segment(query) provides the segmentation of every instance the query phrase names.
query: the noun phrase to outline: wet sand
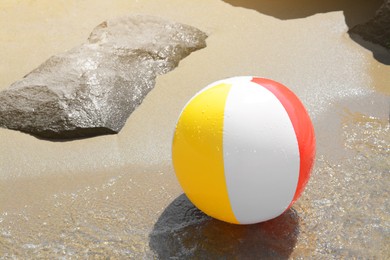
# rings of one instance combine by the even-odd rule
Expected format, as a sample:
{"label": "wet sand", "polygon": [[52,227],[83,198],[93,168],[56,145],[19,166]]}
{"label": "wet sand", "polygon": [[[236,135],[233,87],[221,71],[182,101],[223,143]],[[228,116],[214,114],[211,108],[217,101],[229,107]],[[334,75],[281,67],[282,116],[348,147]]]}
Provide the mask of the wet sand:
{"label": "wet sand", "polygon": [[[4,1],[0,4],[0,89],[4,89],[54,54],[65,51],[85,41],[92,29],[104,20],[132,13],[141,13],[155,15],[197,27],[208,34],[207,47],[186,57],[174,71],[158,77],[156,86],[129,119],[119,134],[65,142],[46,141],[15,131],[0,128],[0,255],[7,257],[57,257],[61,256],[150,258],[155,257],[220,257],[229,256],[326,257],[334,256],[387,258],[390,254],[389,222],[389,121],[390,68],[373,57],[373,53],[350,38],[343,11],[324,10],[307,16],[282,20],[258,10],[235,7],[221,1],[135,1],[55,1],[41,0],[24,2]],[[317,137],[317,159],[312,178],[304,194],[291,211],[269,223],[242,227],[233,226],[209,219],[196,210],[185,198],[175,178],[170,159],[171,140],[176,119],[187,100],[199,90],[214,80],[238,75],[255,75],[274,79],[290,87],[301,99],[307,108],[315,126]],[[224,237],[219,234],[231,234]]]}

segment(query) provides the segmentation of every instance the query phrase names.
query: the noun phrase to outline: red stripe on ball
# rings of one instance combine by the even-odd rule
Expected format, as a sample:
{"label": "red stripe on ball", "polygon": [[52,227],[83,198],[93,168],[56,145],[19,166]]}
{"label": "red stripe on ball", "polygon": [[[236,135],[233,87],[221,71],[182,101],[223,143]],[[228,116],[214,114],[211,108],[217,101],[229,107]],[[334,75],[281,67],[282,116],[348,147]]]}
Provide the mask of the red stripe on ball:
{"label": "red stripe on ball", "polygon": [[305,187],[309,179],[315,156],[315,135],[313,126],[310,118],[304,106],[295,94],[285,86],[280,83],[267,79],[254,77],[251,81],[264,87],[273,93],[278,99],[284,107],[288,114],[294,128],[298,143],[300,156],[300,167],[298,183],[293,199],[287,209],[299,198]]}

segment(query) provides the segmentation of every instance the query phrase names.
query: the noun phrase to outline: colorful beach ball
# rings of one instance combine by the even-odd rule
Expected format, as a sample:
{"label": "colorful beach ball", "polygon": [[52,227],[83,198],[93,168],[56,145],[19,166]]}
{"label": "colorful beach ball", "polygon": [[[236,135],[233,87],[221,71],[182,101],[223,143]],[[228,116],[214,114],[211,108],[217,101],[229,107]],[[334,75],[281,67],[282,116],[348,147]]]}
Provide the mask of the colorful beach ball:
{"label": "colorful beach ball", "polygon": [[234,77],[212,83],[194,96],[186,105],[179,116],[174,135],[172,147],[172,159],[177,178],[189,200],[204,213],[219,220],[239,224],[250,224],[265,221],[279,216],[295,202],[302,192],[309,178],[315,154],[315,137],[312,123],[303,105],[293,92],[283,85],[270,79],[251,77]]}

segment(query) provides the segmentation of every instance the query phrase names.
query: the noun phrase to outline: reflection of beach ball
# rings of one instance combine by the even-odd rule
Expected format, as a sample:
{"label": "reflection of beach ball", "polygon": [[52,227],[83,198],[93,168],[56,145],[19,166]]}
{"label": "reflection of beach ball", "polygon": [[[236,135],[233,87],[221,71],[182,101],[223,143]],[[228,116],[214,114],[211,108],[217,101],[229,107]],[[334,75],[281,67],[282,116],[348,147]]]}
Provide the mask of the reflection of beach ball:
{"label": "reflection of beach ball", "polygon": [[315,138],[312,123],[304,107],[297,97],[287,88],[281,84],[268,79],[251,77],[234,77],[213,83],[194,96],[184,108],[177,122],[172,149],[172,158],[176,175],[184,191],[192,203],[205,213],[213,217],[230,223],[249,224],[268,220],[280,215],[296,201],[302,192],[309,178],[315,154]]}

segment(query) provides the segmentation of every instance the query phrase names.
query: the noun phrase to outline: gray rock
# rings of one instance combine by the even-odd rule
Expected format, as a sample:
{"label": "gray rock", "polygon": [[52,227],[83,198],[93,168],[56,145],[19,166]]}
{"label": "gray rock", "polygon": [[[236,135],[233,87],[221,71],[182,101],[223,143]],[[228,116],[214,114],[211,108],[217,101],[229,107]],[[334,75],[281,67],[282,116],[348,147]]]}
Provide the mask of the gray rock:
{"label": "gray rock", "polygon": [[384,0],[383,4],[378,10],[375,15],[375,17],[366,23],[358,25],[352,28],[350,32],[360,35],[364,39],[375,43],[381,45],[389,50],[390,50],[390,0]]}
{"label": "gray rock", "polygon": [[156,76],[168,72],[176,67],[181,59],[188,56],[191,52],[205,47],[207,35],[201,31],[193,27],[160,19],[155,17],[137,15],[104,22],[93,30],[87,42],[64,53],[53,56],[23,78],[0,93],[0,126],[25,132],[44,138],[56,138],[60,139],[86,137],[119,132],[130,115],[154,86]]}

